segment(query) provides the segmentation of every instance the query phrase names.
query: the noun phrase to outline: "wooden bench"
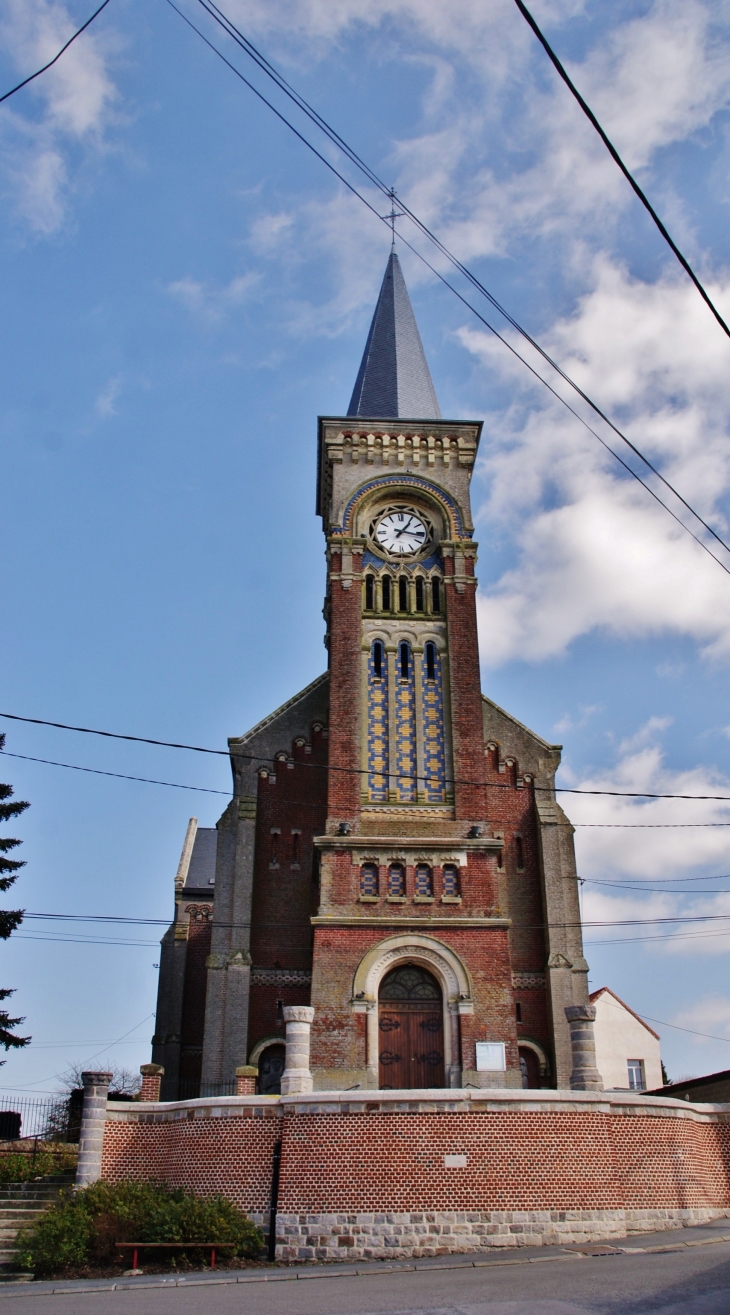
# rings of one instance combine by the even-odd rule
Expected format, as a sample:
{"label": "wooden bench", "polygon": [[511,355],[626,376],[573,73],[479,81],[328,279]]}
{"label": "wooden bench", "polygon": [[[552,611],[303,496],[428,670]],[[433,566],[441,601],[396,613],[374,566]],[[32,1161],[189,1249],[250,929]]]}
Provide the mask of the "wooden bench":
{"label": "wooden bench", "polygon": [[232,1242],[122,1242],[115,1244],[116,1248],[121,1250],[126,1249],[133,1251],[132,1268],[138,1270],[138,1255],[140,1250],[147,1249],[196,1249],[209,1250],[211,1255],[211,1269],[215,1268],[216,1251],[223,1249],[234,1248],[237,1244]]}

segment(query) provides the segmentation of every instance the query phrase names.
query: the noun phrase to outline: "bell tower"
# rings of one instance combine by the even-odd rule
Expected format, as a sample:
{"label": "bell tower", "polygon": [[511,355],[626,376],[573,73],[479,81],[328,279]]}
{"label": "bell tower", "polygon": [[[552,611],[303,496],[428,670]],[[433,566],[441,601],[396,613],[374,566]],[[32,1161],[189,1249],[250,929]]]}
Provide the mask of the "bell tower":
{"label": "bell tower", "polygon": [[[510,923],[499,906],[497,867],[503,841],[492,830],[493,810],[487,788],[476,616],[476,557],[469,489],[482,423],[443,420],[396,252],[389,259],[347,416],[320,418],[318,507],[327,541],[327,638],[330,683],[329,774],[326,833],[315,840],[320,856],[320,906],[315,919],[312,1003],[315,1007],[313,1070],[317,1086],[462,1085],[465,1070],[476,1070],[476,1040],[493,1041],[502,1060],[497,1085],[521,1085],[507,933]],[[380,1045],[378,992],[384,966],[434,972],[443,1000],[442,1034],[426,1049],[404,1059],[397,1047]],[[489,1019],[477,1018],[475,990],[478,972],[488,975]],[[397,1082],[387,1082],[388,1055],[407,1065]],[[430,1074],[417,1055],[437,1055],[440,1061]],[[379,965],[368,975],[362,961],[374,955]]]}

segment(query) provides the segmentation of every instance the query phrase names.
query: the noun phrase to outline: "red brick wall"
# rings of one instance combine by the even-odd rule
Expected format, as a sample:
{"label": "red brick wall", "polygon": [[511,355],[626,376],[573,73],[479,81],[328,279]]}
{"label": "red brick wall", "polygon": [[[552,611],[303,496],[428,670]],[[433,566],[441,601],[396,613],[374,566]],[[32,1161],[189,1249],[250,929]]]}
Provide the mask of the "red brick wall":
{"label": "red brick wall", "polygon": [[[280,1135],[283,1141],[279,1212],[288,1213],[479,1210],[484,1211],[665,1209],[730,1208],[730,1124],[714,1122],[698,1123],[689,1118],[644,1114],[638,1106],[618,1116],[599,1111],[514,1110],[399,1113],[381,1113],[377,1092],[373,1092],[372,1112],[352,1113],[294,1112],[293,1106],[248,1106],[240,1110],[246,1117],[184,1117],[173,1121],[107,1122],[102,1175],[111,1180],[152,1177],[207,1194],[221,1192],[250,1212],[262,1211],[268,1204],[273,1146]],[[446,1169],[443,1156],[464,1153],[467,1166]]]}
{"label": "red brick wall", "polygon": [[[359,580],[353,580],[350,589],[343,589],[340,579],[330,583],[329,654],[330,682],[330,763],[343,770],[331,772],[329,784],[328,818],[355,823],[359,816],[361,791],[359,738],[361,634],[361,588]],[[341,553],[333,551],[329,569],[336,573],[342,569]],[[353,554],[353,571],[360,572],[361,554]]]}
{"label": "red brick wall", "polygon": [[[451,698],[455,805],[456,819],[485,820],[489,817],[486,791],[481,783],[484,779],[484,751],[480,673],[475,598],[476,588],[474,580],[470,579],[460,594],[452,582],[445,588]],[[444,564],[446,579],[452,581],[454,566],[453,558],[445,557]],[[465,567],[473,577],[474,559],[466,558]]]}

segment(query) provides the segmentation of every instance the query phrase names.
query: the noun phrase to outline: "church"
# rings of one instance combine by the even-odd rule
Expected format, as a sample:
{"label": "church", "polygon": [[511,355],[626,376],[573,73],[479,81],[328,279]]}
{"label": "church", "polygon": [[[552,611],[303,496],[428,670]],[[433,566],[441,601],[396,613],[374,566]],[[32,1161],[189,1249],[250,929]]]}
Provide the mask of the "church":
{"label": "church", "polygon": [[311,1066],[315,1090],[569,1087],[572,1060],[566,1006],[588,1004],[572,829],[553,787],[561,748],[542,739],[481,693],[476,608],[476,557],[469,487],[481,435],[482,422],[443,419],[397,255],[391,251],[347,415],[318,418],[317,507],[326,541],[326,672],[251,729],[228,740],[234,795],[215,828],[188,827],[176,876],[174,921],[162,940],[153,1062],[164,1067],[161,1100],[232,1093],[237,1066],[255,1065],[261,1094],[278,1093],[284,1062],[284,1007],[312,1005]]}

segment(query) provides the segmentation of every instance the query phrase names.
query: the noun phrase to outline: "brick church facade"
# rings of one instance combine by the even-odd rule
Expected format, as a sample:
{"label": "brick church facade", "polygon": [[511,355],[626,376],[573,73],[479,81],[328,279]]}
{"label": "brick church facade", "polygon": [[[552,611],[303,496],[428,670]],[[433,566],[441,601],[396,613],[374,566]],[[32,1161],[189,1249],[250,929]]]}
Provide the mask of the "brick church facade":
{"label": "brick church facade", "polygon": [[568,1087],[572,1061],[566,1006],[588,1004],[587,965],[583,955],[572,829],[553,792],[561,748],[544,741],[481,693],[476,614],[476,555],[469,489],[482,423],[442,419],[397,256],[391,253],[347,416],[319,418],[318,501],[327,547],[327,672],[245,734],[228,740],[235,794],[214,829],[189,825],[175,883],[175,920],[163,939],[153,1060],[164,1066],[162,1100],[230,1091],[238,1065],[257,1065],[261,1092],[276,1093],[283,1065],[284,1005],[313,1005],[311,1067],[316,1091],[418,1088]]}

